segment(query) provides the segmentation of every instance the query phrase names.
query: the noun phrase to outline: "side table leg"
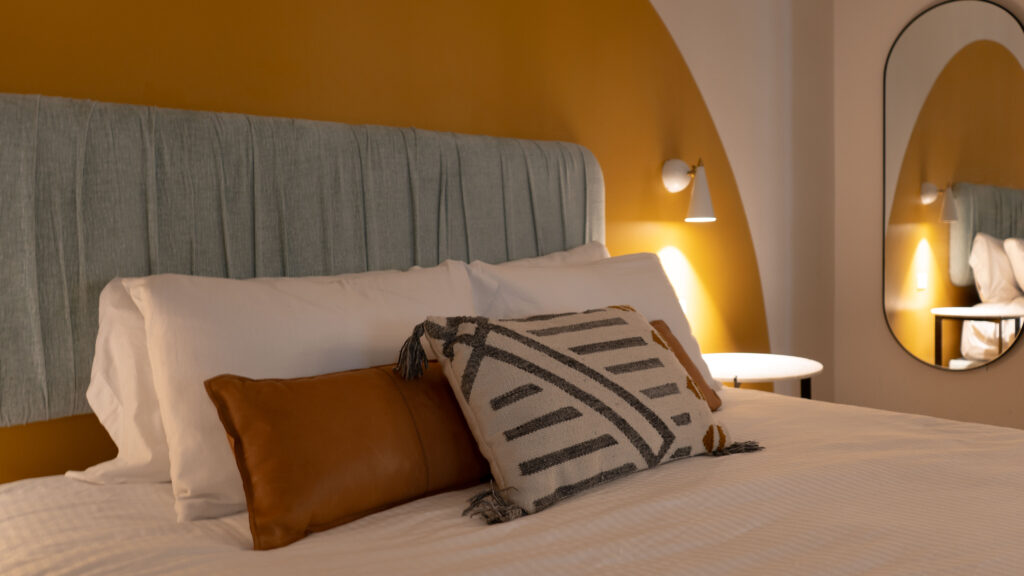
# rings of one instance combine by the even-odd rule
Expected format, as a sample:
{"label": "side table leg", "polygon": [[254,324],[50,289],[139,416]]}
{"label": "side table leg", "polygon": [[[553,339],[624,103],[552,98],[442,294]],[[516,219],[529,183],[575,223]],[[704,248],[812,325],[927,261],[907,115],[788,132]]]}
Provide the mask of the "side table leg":
{"label": "side table leg", "polygon": [[940,316],[936,316],[934,322],[934,342],[935,348],[934,352],[935,358],[934,364],[938,366],[942,367],[942,319]]}
{"label": "side table leg", "polygon": [[998,328],[997,332],[998,336],[998,354],[1001,355],[1003,351],[1003,320],[999,318],[998,323]]}
{"label": "side table leg", "polygon": [[804,378],[800,380],[801,394],[801,398],[810,399],[811,397],[811,378]]}

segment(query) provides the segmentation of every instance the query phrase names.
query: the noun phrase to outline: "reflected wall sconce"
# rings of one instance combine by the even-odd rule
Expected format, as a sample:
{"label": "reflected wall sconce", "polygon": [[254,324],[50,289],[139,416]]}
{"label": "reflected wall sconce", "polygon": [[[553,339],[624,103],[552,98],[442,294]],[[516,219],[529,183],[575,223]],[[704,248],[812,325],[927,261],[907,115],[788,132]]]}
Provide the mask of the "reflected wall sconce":
{"label": "reflected wall sconce", "polygon": [[936,201],[939,195],[939,190],[937,186],[930,182],[922,182],[920,190],[920,202],[924,205],[931,205]]}
{"label": "reflected wall sconce", "polygon": [[677,159],[670,159],[663,164],[662,176],[664,185],[669,192],[676,193],[685,189],[693,182],[693,189],[689,208],[685,221],[690,222],[712,222],[716,221],[704,166],[700,158],[696,166],[691,167],[681,160]]}

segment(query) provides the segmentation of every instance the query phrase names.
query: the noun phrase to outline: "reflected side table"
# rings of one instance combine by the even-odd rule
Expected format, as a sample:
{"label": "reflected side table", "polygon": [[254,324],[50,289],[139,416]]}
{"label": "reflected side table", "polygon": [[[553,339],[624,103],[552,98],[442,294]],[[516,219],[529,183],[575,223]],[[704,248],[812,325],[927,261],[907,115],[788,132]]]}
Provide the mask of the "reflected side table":
{"label": "reflected side table", "polygon": [[942,349],[942,326],[943,320],[951,319],[958,320],[969,320],[995,322],[998,326],[998,352],[1001,356],[1003,349],[1003,320],[1015,320],[1015,333],[1019,335],[1021,328],[1021,318],[1022,310],[1018,307],[1008,307],[1002,308],[992,308],[980,309],[973,307],[937,307],[931,309],[931,313],[934,317],[934,363],[938,366],[943,366]]}
{"label": "reflected side table", "polygon": [[702,355],[713,378],[721,383],[733,383],[737,388],[743,383],[760,383],[799,379],[801,386],[801,397],[811,399],[811,377],[823,372],[823,366],[820,362],[802,357],[774,354],[752,353],[713,353]]}

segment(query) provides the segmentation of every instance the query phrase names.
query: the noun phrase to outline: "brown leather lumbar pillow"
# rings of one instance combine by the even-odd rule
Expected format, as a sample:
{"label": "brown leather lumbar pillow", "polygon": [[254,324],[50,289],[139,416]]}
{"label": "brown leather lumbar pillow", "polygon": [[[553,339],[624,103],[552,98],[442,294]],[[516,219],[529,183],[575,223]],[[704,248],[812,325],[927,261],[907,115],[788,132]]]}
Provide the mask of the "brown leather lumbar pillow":
{"label": "brown leather lumbar pillow", "polygon": [[723,403],[717,394],[702,377],[694,362],[663,320],[656,320],[651,322],[651,326],[655,329],[686,370],[699,389],[701,394],[712,411],[717,411]]}
{"label": "brown leather lumbar pillow", "polygon": [[488,462],[481,456],[440,367],[432,362],[422,377],[408,382],[394,375],[390,366],[344,372],[306,378],[254,380],[232,375],[218,376],[207,381],[206,388],[226,429],[243,482],[255,549],[271,549],[289,544],[308,535],[429,494],[478,484],[489,476]]}

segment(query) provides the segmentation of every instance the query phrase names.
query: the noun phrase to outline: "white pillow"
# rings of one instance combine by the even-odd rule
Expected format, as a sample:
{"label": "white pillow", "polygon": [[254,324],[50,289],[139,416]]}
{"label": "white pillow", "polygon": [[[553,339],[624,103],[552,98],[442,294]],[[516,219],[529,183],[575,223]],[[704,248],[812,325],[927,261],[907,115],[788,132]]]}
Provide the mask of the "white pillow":
{"label": "white pillow", "polygon": [[998,302],[1008,302],[1022,296],[1016,282],[1011,264],[1001,240],[984,233],[979,233],[974,237],[971,253],[968,261],[973,271],[975,282],[980,299],[983,303]]}
{"label": "white pillow", "polygon": [[656,255],[644,253],[609,258],[590,263],[555,267],[523,267],[490,265],[482,262],[473,262],[468,269],[478,315],[494,318],[515,318],[541,314],[569,312],[625,304],[632,306],[647,318],[664,321],[685,349],[708,384],[719,391],[722,385],[712,378],[674,291]]}
{"label": "white pillow", "polygon": [[1018,290],[1024,290],[1024,239],[1020,238],[1006,238],[1003,243],[1004,250],[1011,265],[1012,271],[1017,284]]}
{"label": "white pillow", "polygon": [[[108,283],[99,297],[99,325],[90,382],[86,395],[90,406],[118,448],[118,457],[81,471],[69,471],[66,475],[73,479],[100,484],[170,481],[170,467],[167,443],[152,377],[142,314],[128,293],[121,278],[115,278]],[[595,261],[609,256],[606,247],[599,242],[591,242],[583,246],[542,256],[506,262],[502,266],[551,266]],[[304,277],[303,281],[328,282],[341,276]],[[375,271],[365,273],[344,275],[349,278],[386,273],[392,271]],[[280,278],[259,278],[249,282],[275,282]]]}
{"label": "white pillow", "polygon": [[608,258],[610,255],[605,245],[597,241],[593,241],[586,244],[564,251],[556,252],[541,256],[514,260],[498,264],[500,266],[510,266],[514,267],[525,266],[542,267],[586,263]]}
{"label": "white pillow", "polygon": [[[90,406],[118,448],[118,454],[114,459],[100,463],[83,471],[67,471],[66,476],[77,480],[100,484],[170,482],[170,463],[166,439],[153,380],[146,340],[144,318],[123,283],[126,279],[114,278],[104,287],[99,299],[98,329],[90,381],[86,396]],[[305,277],[301,281],[328,282],[340,276]],[[281,278],[259,278],[249,282],[276,282]],[[369,272],[347,275],[351,277],[379,274],[386,272]]]}
{"label": "white pillow", "polygon": [[[495,265],[504,268],[521,268],[525,267],[546,268],[578,264],[584,264],[609,258],[609,254],[604,244],[595,241],[566,251],[555,252],[542,256],[521,259],[504,262]],[[485,287],[478,283],[473,289],[474,307],[478,314],[485,315],[486,306],[493,298],[493,293],[496,286]],[[472,265],[487,266],[491,265],[480,261],[474,261]]]}
{"label": "white pillow", "polygon": [[117,446],[117,458],[93,466],[84,471],[68,471],[67,477],[100,484],[131,482],[165,482],[170,480],[168,451],[156,395],[153,385],[143,317],[125,287],[121,278],[114,278],[101,292],[99,300],[99,323],[90,382],[86,395],[90,406]]}
{"label": "white pillow", "polygon": [[393,363],[407,335],[428,315],[456,316],[473,314],[471,294],[465,263],[447,262],[433,268],[339,276],[329,279],[280,278],[255,281],[164,275],[124,281],[144,318],[154,383],[167,439],[175,504],[179,521],[217,517],[242,511],[246,508],[241,480],[223,428],[204,388],[204,381],[223,372],[256,378],[290,378]]}

